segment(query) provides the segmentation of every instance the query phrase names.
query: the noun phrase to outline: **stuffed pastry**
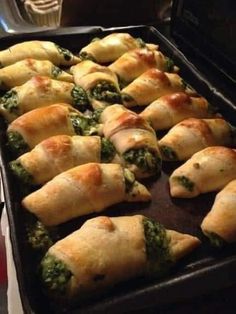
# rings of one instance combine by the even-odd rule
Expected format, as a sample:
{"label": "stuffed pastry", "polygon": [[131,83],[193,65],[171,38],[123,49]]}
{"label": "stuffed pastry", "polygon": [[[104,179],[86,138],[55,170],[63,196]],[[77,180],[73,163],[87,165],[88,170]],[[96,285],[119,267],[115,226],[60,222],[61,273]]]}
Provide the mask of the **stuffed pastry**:
{"label": "stuffed pastry", "polygon": [[108,67],[97,64],[94,62],[89,60],[85,60],[73,67],[71,69],[74,79],[76,85],[81,86],[88,94],[91,104],[94,109],[108,105],[121,102],[121,98],[119,86],[117,77]]}
{"label": "stuffed pastry", "polygon": [[118,164],[88,163],[68,170],[58,175],[38,190],[30,194],[23,199],[22,204],[28,211],[32,213],[46,226],[50,226],[57,225],[77,217],[93,213],[97,213],[103,211],[108,207],[115,204],[126,201],[131,202],[148,201],[152,198],[145,186],[136,181],[132,172]]}
{"label": "stuffed pastry", "polygon": [[156,51],[145,48],[138,48],[125,53],[119,58],[110,65],[109,64],[109,68],[118,76],[120,84],[123,87],[127,85],[139,76],[146,71],[151,68],[156,68],[164,72],[173,72],[176,68],[172,60],[164,56],[160,51]]}
{"label": "stuffed pastry", "polygon": [[213,245],[217,246],[221,246],[224,242],[229,243],[236,242],[236,184],[236,180],[234,180],[229,183],[217,194],[213,205],[210,211],[202,221],[201,228],[204,233],[210,240]]}
{"label": "stuffed pastry", "polygon": [[13,88],[9,91],[1,98],[0,111],[5,118],[9,121],[12,121],[19,116],[25,113],[37,108],[46,106],[57,103],[66,103],[70,104],[78,109],[83,110],[88,106],[88,100],[86,92],[80,87],[76,86],[72,83],[55,80],[44,76],[35,76],[25,83],[23,85]]}
{"label": "stuffed pastry", "polygon": [[49,138],[41,142],[31,151],[22,155],[17,160],[10,162],[10,167],[14,174],[24,182],[31,185],[43,184],[51,179],[60,173],[76,166],[91,162],[112,162],[115,156],[115,150],[111,142],[107,139],[96,136],[82,136],[78,135],[74,136],[64,135],[58,135]]}
{"label": "stuffed pastry", "polygon": [[126,33],[113,33],[101,39],[99,38],[94,39],[91,43],[86,46],[81,50],[79,55],[81,59],[89,59],[98,63],[104,63],[113,62],[126,52],[133,49],[147,47],[153,50],[157,49],[158,46],[154,44],[145,44],[141,38],[133,38],[130,34]]}
{"label": "stuffed pastry", "polygon": [[201,119],[189,118],[179,123],[172,128],[170,130],[164,137],[159,140],[159,146],[163,160],[173,161],[174,160],[180,160],[180,161],[189,159],[193,154],[207,147],[212,146],[234,146],[236,142],[235,139],[235,132],[232,126],[227,122],[223,119]]}
{"label": "stuffed pastry", "polygon": [[121,92],[123,103],[126,107],[141,106],[149,105],[153,101],[162,96],[176,92],[185,91],[187,87],[186,88],[186,84],[178,74],[172,73],[163,72],[155,68],[153,68],[148,70],[141,75],[127,86],[123,88]]}
{"label": "stuffed pastry", "polygon": [[236,178],[236,150],[235,150],[221,146],[215,146],[206,148],[196,153],[187,161],[173,172],[169,179],[170,187],[170,192],[172,197],[187,198],[191,198],[203,193],[221,190],[227,183]]}
{"label": "stuffed pastry", "polygon": [[39,60],[47,60],[51,61],[55,65],[63,65],[67,66],[75,64],[80,62],[80,58],[79,58],[74,55],[68,50],[59,46],[53,42],[47,41],[39,41],[33,40],[35,41],[26,41],[12,46],[4,50],[0,51],[0,67],[4,67],[25,59],[27,58],[31,58]]}
{"label": "stuffed pastry", "polygon": [[191,252],[200,245],[199,239],[193,236],[166,229],[159,223],[151,219],[141,215],[127,216],[114,217],[101,216],[88,220],[77,230],[63,239],[55,243],[48,251],[41,262],[40,269],[40,273],[43,285],[51,296],[68,299],[74,298],[83,299],[90,296],[94,293],[101,293],[105,289],[111,287],[120,282],[137,277],[145,276],[157,278],[167,274],[171,267],[180,259]]}
{"label": "stuffed pastry", "polygon": [[206,118],[210,118],[215,115],[214,108],[209,104],[205,98],[201,97],[191,97],[187,94],[182,92],[178,92],[162,96],[153,102],[142,111],[140,115],[148,121],[155,130],[163,130],[168,129],[172,127],[183,120],[189,118],[200,118],[198,119]]}
{"label": "stuffed pastry", "polygon": [[124,161],[125,166],[135,173],[136,177],[146,177],[160,173],[161,169],[161,162],[160,153],[158,147],[156,135],[154,131],[147,122],[137,114],[120,105],[113,105],[106,108],[102,113],[100,117],[100,121],[103,125],[103,130],[104,136],[112,142],[117,152]]}
{"label": "stuffed pastry", "polygon": [[47,60],[39,60],[28,58],[17,62],[13,64],[0,69],[0,89],[9,89],[23,84],[29,80],[33,77],[38,75],[45,76],[58,80],[70,82],[73,82],[73,77],[68,73],[62,70],[51,62]]}
{"label": "stuffed pastry", "polygon": [[43,140],[55,135],[68,135],[72,136],[77,134],[80,135],[87,135],[98,134],[100,131],[99,126],[93,122],[90,118],[85,116],[72,107],[66,104],[56,104],[53,105],[33,110],[19,117],[8,126],[7,133],[8,143],[11,149],[18,155],[25,153],[33,148]]}

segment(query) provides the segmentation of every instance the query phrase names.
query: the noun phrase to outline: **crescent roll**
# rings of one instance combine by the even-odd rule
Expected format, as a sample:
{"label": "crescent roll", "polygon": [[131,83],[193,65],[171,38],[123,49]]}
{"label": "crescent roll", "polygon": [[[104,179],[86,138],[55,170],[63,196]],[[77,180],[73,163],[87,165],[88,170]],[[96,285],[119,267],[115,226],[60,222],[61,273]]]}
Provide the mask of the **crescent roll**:
{"label": "crescent roll", "polygon": [[159,140],[159,146],[163,160],[180,160],[180,161],[189,159],[193,154],[207,147],[212,146],[233,146],[235,143],[235,137],[233,134],[233,129],[231,125],[223,119],[201,119],[189,118],[179,123],[172,128],[170,130],[164,137]]}
{"label": "crescent roll", "polygon": [[167,94],[178,92],[186,90],[186,85],[179,75],[175,73],[171,73],[163,72],[155,68],[151,68],[145,72],[127,86],[122,89],[121,93],[124,106],[128,107],[149,105],[152,102],[158,98]]}
{"label": "crescent roll", "polygon": [[146,177],[157,174],[161,171],[161,160],[155,132],[147,122],[137,114],[121,105],[113,105],[106,108],[102,113],[100,117],[100,120],[103,125],[103,132],[105,137],[111,141],[118,153],[124,161],[125,166],[135,173],[136,177]]}
{"label": "crescent roll", "polygon": [[210,241],[215,245],[218,246],[224,241],[228,243],[236,242],[236,210],[235,212],[236,204],[236,180],[234,180],[229,183],[217,194],[213,205],[210,211],[202,221],[201,228],[204,234],[209,237]]}
{"label": "crescent roll", "polygon": [[162,96],[153,102],[142,111],[140,115],[148,121],[155,130],[163,130],[168,129],[172,127],[183,120],[189,118],[197,118],[201,119],[206,118],[210,118],[214,116],[213,108],[209,104],[205,98],[201,97],[192,97],[187,94],[182,92],[178,92]]}
{"label": "crescent roll", "polygon": [[68,73],[62,70],[51,62],[47,60],[39,60],[28,58],[17,62],[13,64],[0,69],[0,89],[9,89],[23,84],[29,80],[33,77],[38,75],[45,76],[58,80],[70,82],[73,82],[73,77]]}
{"label": "crescent roll", "polygon": [[67,103],[72,105],[78,108],[84,109],[88,104],[88,100],[86,92],[80,87],[76,86],[72,83],[55,80],[44,76],[35,76],[25,83],[23,85],[13,88],[4,95],[1,100],[0,108],[0,112],[8,121],[12,121],[17,117],[25,113],[37,108],[46,106],[57,103]]}
{"label": "crescent roll", "polygon": [[132,173],[128,170],[117,164],[88,163],[73,168],[62,173],[55,177],[38,190],[30,194],[23,199],[22,204],[26,209],[38,217],[39,220],[46,226],[50,226],[57,225],[77,217],[96,212],[97,213],[112,205],[126,201],[131,202],[148,201],[152,198],[145,186],[136,181]]}
{"label": "crescent roll", "polygon": [[4,50],[0,51],[0,67],[4,67],[25,59],[27,58],[31,58],[39,60],[47,60],[51,61],[54,65],[63,65],[67,66],[75,64],[80,62],[80,58],[79,58],[74,55],[68,50],[59,46],[53,42],[47,41],[39,41],[36,40],[32,41],[26,41],[12,46]]}
{"label": "crescent roll", "polygon": [[206,148],[196,153],[187,161],[173,172],[169,179],[170,187],[170,193],[172,197],[187,198],[191,198],[203,193],[220,190],[231,181],[236,178],[236,151],[232,149],[221,146],[215,146]]}
{"label": "crescent roll", "polygon": [[76,85],[81,86],[88,94],[91,104],[94,109],[108,105],[121,102],[120,91],[117,77],[108,67],[97,64],[94,61],[86,60],[70,68],[73,75],[74,79]]}
{"label": "crescent roll", "polygon": [[[77,230],[63,239],[57,242],[50,248],[41,262],[40,271],[41,278],[44,286],[50,295],[59,298],[70,299],[74,297],[83,299],[87,296],[88,298],[93,293],[98,293],[123,281],[137,277],[144,276],[157,278],[166,274],[175,263],[184,256],[190,253],[200,245],[199,239],[193,236],[166,229],[160,223],[141,215],[127,216],[114,217],[101,216],[88,220]],[[54,271],[55,268],[59,269],[59,273]]]}
{"label": "crescent roll", "polygon": [[94,40],[80,51],[80,55],[81,59],[89,59],[98,63],[104,63],[113,62],[126,52],[134,49],[147,46],[150,49],[157,49],[158,46],[153,44],[146,44],[139,38],[133,38],[130,34],[126,33],[113,33],[101,39]]}
{"label": "crescent roll", "polygon": [[96,136],[80,136],[59,135],[48,138],[37,145],[29,152],[22,155],[14,161],[10,162],[10,166],[15,175],[16,175],[24,182],[30,184],[43,184],[51,179],[60,173],[76,166],[91,162],[111,162],[115,155],[115,150],[112,144],[106,139]]}
{"label": "crescent roll", "polygon": [[112,63],[109,67],[119,78],[120,83],[124,86],[131,82],[139,76],[146,71],[151,68],[156,68],[164,72],[171,72],[174,70],[174,66],[170,59],[164,56],[160,51],[156,51],[145,48],[140,48],[125,52],[122,56]]}
{"label": "crescent roll", "polygon": [[13,121],[8,127],[7,131],[8,143],[12,150],[18,155],[26,152],[33,148],[43,140],[55,135],[68,135],[72,136],[77,134],[80,135],[86,135],[97,134],[100,132],[98,127],[88,118],[84,116],[77,110],[66,104],[56,104],[53,105],[36,109],[24,114]]}

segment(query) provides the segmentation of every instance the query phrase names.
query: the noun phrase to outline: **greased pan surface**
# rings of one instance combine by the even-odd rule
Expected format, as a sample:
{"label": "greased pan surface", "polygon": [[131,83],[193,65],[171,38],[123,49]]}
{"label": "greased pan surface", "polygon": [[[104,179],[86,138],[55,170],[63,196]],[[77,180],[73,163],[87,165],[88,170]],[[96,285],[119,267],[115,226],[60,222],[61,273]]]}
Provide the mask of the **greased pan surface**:
{"label": "greased pan surface", "polygon": [[[199,226],[206,212],[210,209],[214,199],[215,193],[209,193],[193,199],[172,199],[169,194],[168,177],[177,164],[164,164],[162,172],[160,177],[141,180],[151,190],[152,200],[149,204],[120,204],[106,210],[101,214],[111,216],[141,214],[154,218],[163,224],[167,228],[197,236],[202,240],[202,244],[195,252],[185,259],[167,276],[162,279],[149,281],[138,279],[120,285],[110,291],[104,296],[64,310],[69,313],[86,313],[91,312],[96,313],[121,313],[177,301],[211,291],[211,290],[228,286],[236,281],[236,247],[232,245],[221,251],[216,251],[210,247],[207,240],[202,234]],[[49,299],[43,294],[37,276],[37,256],[31,251],[26,242],[26,236],[25,223],[29,218],[20,206],[22,194],[14,179],[8,169],[8,162],[13,159],[6,145],[5,130],[6,126],[1,119],[0,134],[2,169],[2,174],[7,210],[9,219],[11,240],[22,302],[25,313],[58,313],[61,308],[51,304]],[[116,28],[88,33],[67,33],[63,30],[49,33],[29,35],[22,35],[1,39],[0,44],[1,50],[15,43],[32,39],[51,40],[73,51],[77,52],[94,37],[103,37],[109,33],[116,32],[127,32],[137,37],[141,37],[145,41],[159,44],[161,50],[166,56],[171,57],[179,68],[181,77],[199,93],[219,108],[219,112],[232,124],[236,126],[236,107],[218,91],[216,86],[211,86],[210,77],[204,78],[186,58],[156,30],[150,27],[141,26],[139,27]],[[58,227],[58,236],[62,237],[79,228],[84,221],[94,216],[90,215],[85,217],[73,220]]]}

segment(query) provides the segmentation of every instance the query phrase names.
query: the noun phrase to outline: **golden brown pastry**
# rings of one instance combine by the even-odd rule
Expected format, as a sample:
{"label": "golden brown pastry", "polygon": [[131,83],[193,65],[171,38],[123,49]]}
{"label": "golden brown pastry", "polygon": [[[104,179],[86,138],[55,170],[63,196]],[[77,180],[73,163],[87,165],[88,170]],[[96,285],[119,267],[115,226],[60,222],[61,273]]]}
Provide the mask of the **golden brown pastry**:
{"label": "golden brown pastry", "polygon": [[201,119],[189,118],[179,123],[172,128],[170,130],[164,137],[159,140],[159,146],[163,160],[167,160],[171,161],[176,160],[180,160],[180,161],[189,159],[193,154],[207,147],[212,146],[226,146],[231,147],[235,145],[235,137],[232,126],[228,122],[223,119]]}
{"label": "golden brown pastry", "polygon": [[215,146],[206,148],[196,153],[187,161],[173,172],[169,179],[170,187],[170,193],[172,197],[187,198],[191,198],[203,193],[221,190],[227,183],[236,178],[236,150],[235,150],[221,146]]}
{"label": "golden brown pastry", "polygon": [[17,62],[13,64],[0,69],[0,89],[9,89],[23,84],[29,80],[33,77],[38,75],[42,76],[46,76],[54,79],[69,82],[73,82],[73,77],[68,73],[62,70],[56,66],[51,62],[47,60],[39,60],[28,58]]}
{"label": "golden brown pastry", "polygon": [[126,52],[122,56],[112,63],[109,67],[119,78],[120,83],[123,87],[127,85],[139,76],[146,71],[151,68],[156,68],[164,72],[172,72],[177,68],[174,65],[172,60],[166,57],[159,51],[152,50],[145,48],[139,48]]}
{"label": "golden brown pastry", "polygon": [[103,125],[103,130],[104,136],[112,142],[117,152],[123,160],[125,166],[135,173],[136,177],[146,177],[157,174],[161,171],[161,160],[157,142],[156,134],[147,121],[134,112],[129,110],[121,105],[113,105],[106,108],[102,113],[100,117],[100,121]]}
{"label": "golden brown pastry", "polygon": [[89,59],[98,63],[104,63],[113,62],[126,52],[133,49],[143,47],[147,47],[152,50],[157,49],[158,46],[153,44],[146,44],[139,38],[133,38],[130,34],[126,33],[113,33],[101,39],[94,40],[80,51],[80,55],[81,59]]}
{"label": "golden brown pastry", "polygon": [[22,204],[26,209],[32,213],[46,226],[51,226],[59,224],[80,216],[102,211],[108,207],[115,204],[126,201],[130,202],[149,201],[151,196],[147,189],[143,185],[136,181],[133,174],[128,170],[117,164],[110,164],[89,163],[75,167],[60,174],[44,185],[43,187],[27,196],[23,199]]}
{"label": "golden brown pastry", "polygon": [[192,97],[187,94],[182,92],[178,92],[162,96],[153,102],[142,111],[140,115],[148,121],[155,130],[163,130],[168,129],[172,127],[183,120],[189,118],[200,118],[198,119],[206,118],[210,118],[215,115],[212,106],[210,106],[206,99],[202,97]]}
{"label": "golden brown pastry", "polygon": [[126,87],[122,89],[121,93],[122,95],[123,103],[126,107],[141,106],[149,105],[153,101],[162,96],[176,92],[185,91],[186,89],[186,85],[182,79],[178,74],[172,73],[163,72],[155,68],[153,68],[148,70],[141,75]]}
{"label": "golden brown pastry", "polygon": [[117,77],[108,67],[100,65],[90,60],[85,60],[80,63],[70,68],[73,75],[74,79],[76,85],[81,86],[88,94],[89,99],[91,104],[94,109],[108,105],[121,102],[120,90]]}
{"label": "golden brown pastry", "polygon": [[[200,245],[199,239],[193,236],[166,229],[160,224],[153,220],[141,215],[130,216],[110,218],[105,216],[97,217],[86,221],[81,228],[54,244],[48,251],[41,263],[40,271],[43,284],[49,293],[55,297],[70,299],[74,297],[78,298],[91,297],[92,293],[101,293],[106,288],[111,287],[118,283],[132,278],[141,276],[160,277],[167,273],[172,266],[180,259],[191,252]],[[54,272],[55,268],[59,269],[59,272]]]}
{"label": "golden brown pastry", "polygon": [[13,151],[18,155],[26,152],[33,148],[43,140],[55,135],[84,135],[99,134],[99,128],[88,118],[84,116],[77,110],[66,104],[56,104],[49,106],[35,109],[19,117],[10,124],[7,130],[8,143]]}
{"label": "golden brown pastry", "polygon": [[115,155],[115,149],[109,140],[96,136],[79,136],[59,135],[48,138],[41,142],[31,151],[22,155],[14,161],[9,164],[14,174],[27,184],[42,184],[50,180],[60,173],[76,166],[91,162],[112,162]]}
{"label": "golden brown pastry", "polygon": [[234,180],[229,183],[217,194],[213,205],[210,211],[202,221],[201,228],[205,235],[208,236],[213,245],[219,246],[224,242],[231,243],[236,241],[236,184],[236,180]]}
{"label": "golden brown pastry", "polygon": [[4,95],[1,100],[0,108],[0,112],[8,121],[12,121],[19,116],[25,113],[37,108],[42,107],[57,103],[68,103],[78,108],[84,109],[88,104],[88,99],[85,91],[80,87],[76,86],[72,83],[55,80],[44,76],[35,76],[25,83],[23,85],[13,88]]}
{"label": "golden brown pastry", "polygon": [[80,58],[79,58],[74,55],[68,50],[59,46],[53,42],[47,41],[39,41],[35,40],[33,41],[26,41],[12,46],[4,50],[0,51],[0,67],[4,67],[25,59],[27,58],[31,58],[39,60],[47,60],[51,61],[54,65],[65,65],[69,66],[80,62]]}

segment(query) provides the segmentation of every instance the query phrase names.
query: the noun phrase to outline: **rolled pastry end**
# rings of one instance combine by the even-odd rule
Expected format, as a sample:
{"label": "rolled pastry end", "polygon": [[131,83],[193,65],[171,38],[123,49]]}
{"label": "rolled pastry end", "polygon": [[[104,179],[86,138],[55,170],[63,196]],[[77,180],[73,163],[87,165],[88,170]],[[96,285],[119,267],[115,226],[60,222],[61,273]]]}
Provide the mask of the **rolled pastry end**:
{"label": "rolled pastry end", "polygon": [[170,186],[170,193],[172,197],[183,198],[191,198],[197,196],[199,193],[193,181],[187,177],[183,175],[181,176],[171,176],[169,180]]}

